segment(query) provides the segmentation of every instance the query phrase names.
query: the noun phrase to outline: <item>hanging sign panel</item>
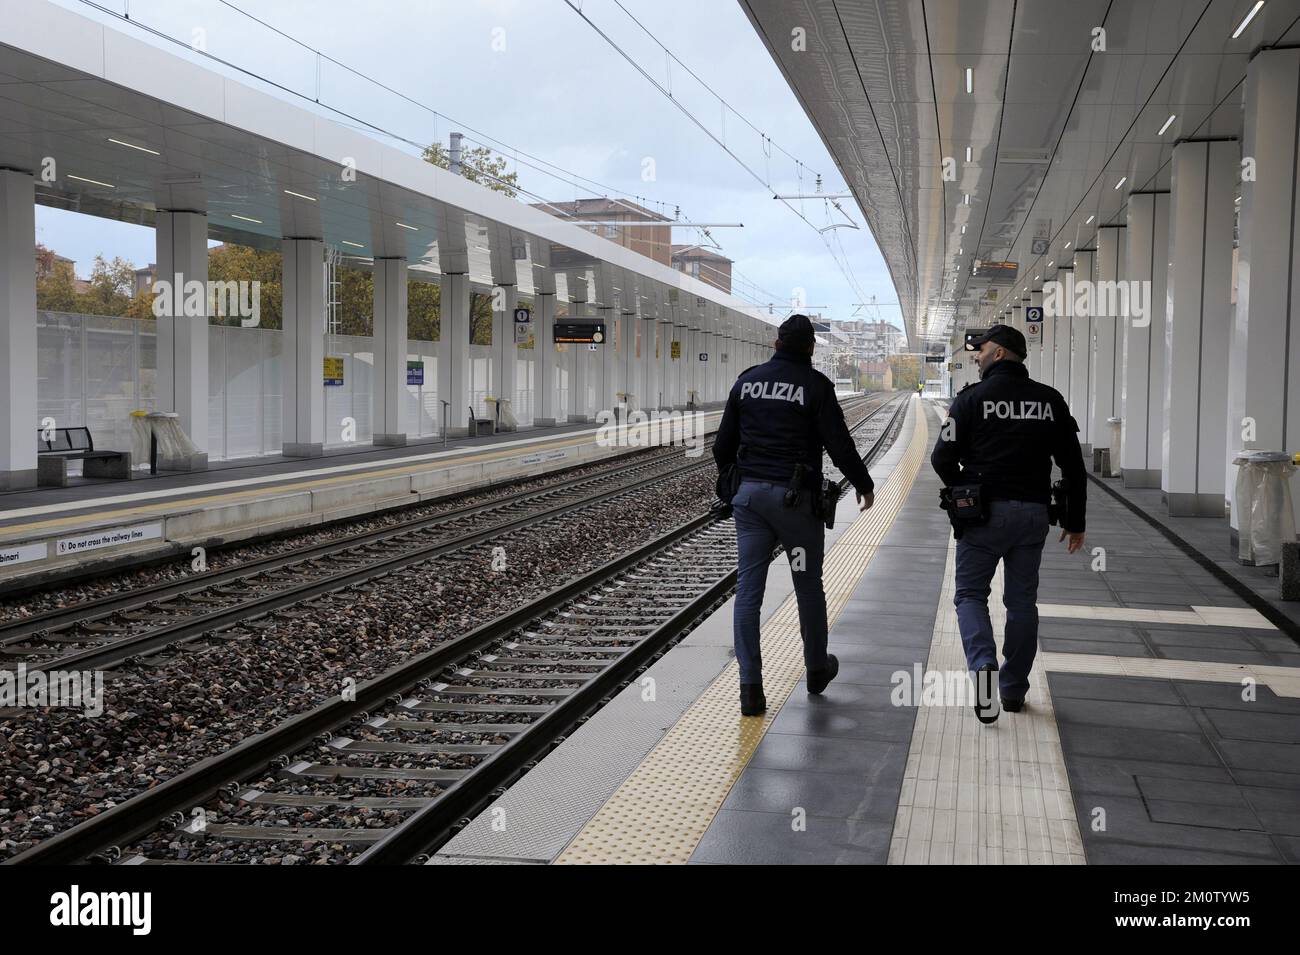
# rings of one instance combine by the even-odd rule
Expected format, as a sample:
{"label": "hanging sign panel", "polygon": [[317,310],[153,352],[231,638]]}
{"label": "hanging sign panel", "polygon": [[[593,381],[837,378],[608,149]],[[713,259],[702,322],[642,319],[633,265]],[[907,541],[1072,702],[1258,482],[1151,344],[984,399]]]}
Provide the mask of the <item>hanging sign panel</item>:
{"label": "hanging sign panel", "polygon": [[558,344],[569,343],[602,344],[605,339],[605,326],[603,322],[555,321],[553,328],[553,341]]}

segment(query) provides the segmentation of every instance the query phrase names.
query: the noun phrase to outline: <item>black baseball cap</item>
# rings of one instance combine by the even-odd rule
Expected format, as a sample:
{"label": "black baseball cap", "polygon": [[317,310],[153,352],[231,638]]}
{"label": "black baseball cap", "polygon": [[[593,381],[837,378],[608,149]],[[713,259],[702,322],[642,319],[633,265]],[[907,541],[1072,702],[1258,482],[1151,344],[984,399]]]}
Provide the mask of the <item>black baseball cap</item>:
{"label": "black baseball cap", "polygon": [[807,316],[797,313],[790,315],[778,328],[778,341],[782,346],[787,347],[800,351],[807,351],[815,344],[815,329]]}
{"label": "black baseball cap", "polygon": [[998,323],[987,328],[966,332],[965,350],[976,351],[986,342],[991,341],[1014,353],[1022,359],[1027,358],[1027,345],[1023,333],[1011,326]]}

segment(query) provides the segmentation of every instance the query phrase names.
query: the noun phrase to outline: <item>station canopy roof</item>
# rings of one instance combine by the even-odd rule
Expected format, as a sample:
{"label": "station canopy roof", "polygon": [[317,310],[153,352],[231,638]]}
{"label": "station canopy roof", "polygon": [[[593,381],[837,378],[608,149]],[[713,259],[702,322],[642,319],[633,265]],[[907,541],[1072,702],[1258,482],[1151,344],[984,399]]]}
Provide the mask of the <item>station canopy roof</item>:
{"label": "station canopy roof", "polygon": [[696,327],[704,316],[723,322],[726,334],[759,342],[769,337],[753,307],[725,292],[519,201],[470,182],[353,126],[213,67],[187,48],[174,52],[47,0],[0,0],[5,31],[0,40],[0,166],[35,173],[38,204],[152,226],[157,210],[205,212],[211,238],[258,248],[278,248],[282,237],[320,238],[364,268],[376,257],[406,257],[414,278],[459,272],[484,285],[512,284],[525,296],[542,292],[684,327]]}
{"label": "station canopy roof", "polygon": [[[1256,0],[739,0],[816,127],[863,211],[891,273],[913,347],[957,340],[966,324],[981,324],[1051,276],[1078,249],[1093,245],[1098,225],[1123,224],[1128,192],[1169,190],[1172,148],[1181,139],[1241,137],[1246,66],[1258,48],[1300,44],[1300,0],[1267,0],[1234,39]],[[944,181],[944,158],[951,159],[952,179]]]}

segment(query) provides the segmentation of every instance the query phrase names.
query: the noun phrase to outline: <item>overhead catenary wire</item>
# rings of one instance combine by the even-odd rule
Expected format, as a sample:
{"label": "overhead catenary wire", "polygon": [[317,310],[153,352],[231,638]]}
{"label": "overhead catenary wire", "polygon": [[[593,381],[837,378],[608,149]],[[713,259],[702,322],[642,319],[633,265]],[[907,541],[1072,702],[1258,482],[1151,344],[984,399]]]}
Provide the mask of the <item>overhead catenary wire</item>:
{"label": "overhead catenary wire", "polygon": [[[564,0],[570,9],[653,86],[756,181],[771,192],[771,184],[739,156],[702,121],[612,38],[583,12],[581,5],[572,0]],[[825,234],[798,208],[778,195],[772,196],[782,203],[818,234],[850,287],[860,290],[847,259],[843,262],[836,256]],[[804,164],[795,157],[790,157],[795,160],[802,192],[802,171]],[[642,29],[647,29],[638,22]],[[668,49],[660,43],[661,48]]]}

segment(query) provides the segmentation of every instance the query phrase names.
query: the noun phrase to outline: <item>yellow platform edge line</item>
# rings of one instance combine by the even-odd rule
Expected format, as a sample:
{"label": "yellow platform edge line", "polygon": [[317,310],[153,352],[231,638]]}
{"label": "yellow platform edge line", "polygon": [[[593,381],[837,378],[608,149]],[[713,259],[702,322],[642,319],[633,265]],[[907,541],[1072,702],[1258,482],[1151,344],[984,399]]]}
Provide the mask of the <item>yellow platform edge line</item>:
{"label": "yellow platform edge line", "polygon": [[[686,864],[779,711],[805,674],[796,598],[791,593],[763,627],[761,636],[765,691],[769,709],[762,719],[740,717],[738,703],[738,663],[731,661],[556,858],[555,864]],[[834,625],[910,492],[928,447],[928,428],[923,405],[912,403],[914,427],[908,447],[887,480],[877,491],[874,507],[858,516],[827,554],[824,566],[828,627]]]}

